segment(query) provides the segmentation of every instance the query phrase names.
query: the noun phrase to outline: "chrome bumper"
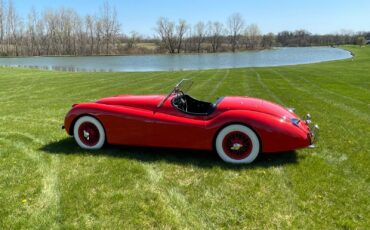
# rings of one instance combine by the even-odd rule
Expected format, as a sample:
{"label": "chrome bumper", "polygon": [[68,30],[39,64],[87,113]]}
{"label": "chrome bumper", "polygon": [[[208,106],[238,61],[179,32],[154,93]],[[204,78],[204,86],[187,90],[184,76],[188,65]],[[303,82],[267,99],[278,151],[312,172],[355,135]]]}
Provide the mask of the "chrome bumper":
{"label": "chrome bumper", "polygon": [[315,148],[319,137],[319,126],[317,124],[313,124],[312,121],[310,113],[305,116],[305,121],[308,126],[309,126],[310,132],[311,141],[311,145],[308,146],[308,148]]}

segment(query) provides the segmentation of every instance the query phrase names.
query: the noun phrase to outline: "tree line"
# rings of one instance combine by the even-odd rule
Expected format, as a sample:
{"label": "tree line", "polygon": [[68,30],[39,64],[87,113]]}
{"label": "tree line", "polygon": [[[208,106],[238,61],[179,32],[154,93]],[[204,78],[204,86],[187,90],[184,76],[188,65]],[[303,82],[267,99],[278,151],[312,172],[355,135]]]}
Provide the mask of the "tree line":
{"label": "tree line", "polygon": [[[65,55],[116,55],[132,53],[194,53],[217,52],[266,49],[276,46],[301,46],[355,44],[365,44],[370,37],[370,33],[356,33],[348,32],[332,35],[316,35],[304,30],[290,31],[285,31],[275,34],[271,33],[263,34],[256,24],[247,24],[241,15],[237,13],[230,15],[224,23],[219,21],[199,22],[194,25],[189,24],[184,20],[172,21],[163,17],[159,18],[155,25],[154,36],[150,37],[145,37],[134,31],[127,35],[123,34],[116,8],[107,2],[103,3],[96,13],[82,16],[70,8],[48,9],[38,12],[33,7],[24,18],[19,15],[12,0],[0,0],[0,56],[20,56]],[[153,44],[147,47],[140,44]]]}
{"label": "tree line", "polygon": [[221,22],[208,22],[207,24],[199,22],[193,26],[186,24],[186,21],[180,19],[177,23],[161,17],[157,22],[156,31],[161,42],[160,47],[169,53],[194,52],[209,52],[230,51],[234,52],[238,50],[250,50],[267,49],[276,46],[292,47],[309,46],[334,46],[348,44],[353,44],[364,45],[369,42],[370,36],[370,32],[360,32],[356,33],[349,31],[343,31],[337,34],[317,35],[305,30],[287,31],[283,31],[276,34],[271,33],[263,34],[256,24],[247,25],[240,14],[236,13],[228,17],[225,24]]}
{"label": "tree line", "polygon": [[32,7],[26,18],[22,18],[17,12],[15,8],[12,0],[0,0],[0,55],[6,56],[65,55],[87,55],[116,54],[116,45],[120,32],[120,24],[117,17],[116,9],[105,2],[101,7],[98,14],[92,15],[88,15],[81,17],[75,10],[71,9],[61,8],[57,10],[48,9],[39,13]]}
{"label": "tree line", "polygon": [[157,21],[156,30],[160,42],[159,45],[159,49],[166,51],[169,53],[194,52],[198,53],[205,52],[211,52],[230,51],[234,52],[238,50],[253,50],[270,48],[275,45],[275,36],[271,33],[263,35],[257,25],[255,24],[246,25],[244,20],[240,14],[237,13],[230,16],[227,20],[225,24],[218,21],[209,21],[207,24],[201,21],[192,26],[187,24],[185,20],[179,20],[177,23],[162,17]]}

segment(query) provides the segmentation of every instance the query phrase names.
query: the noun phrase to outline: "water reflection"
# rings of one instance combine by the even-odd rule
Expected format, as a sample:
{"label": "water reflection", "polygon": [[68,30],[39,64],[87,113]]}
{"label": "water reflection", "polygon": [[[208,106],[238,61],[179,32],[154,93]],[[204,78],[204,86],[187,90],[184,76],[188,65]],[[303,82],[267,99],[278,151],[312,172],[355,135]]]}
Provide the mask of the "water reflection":
{"label": "water reflection", "polygon": [[57,65],[50,66],[46,66],[28,65],[0,65],[2,67],[7,67],[26,68],[34,69],[51,70],[59,71],[72,72],[111,72],[115,71],[113,69],[103,68],[99,69],[87,68],[82,68],[75,66],[55,66]]}
{"label": "water reflection", "polygon": [[302,48],[279,48],[267,50],[249,52],[206,54],[191,54],[169,55],[147,55],[125,56],[70,57],[22,57],[0,58],[0,66],[6,66],[35,68],[49,70],[76,72],[120,72],[143,71],[163,71],[186,70],[193,70],[248,67],[279,66],[284,65],[303,64],[334,60],[344,59],[352,57],[350,52],[338,48],[322,47],[306,47]]}

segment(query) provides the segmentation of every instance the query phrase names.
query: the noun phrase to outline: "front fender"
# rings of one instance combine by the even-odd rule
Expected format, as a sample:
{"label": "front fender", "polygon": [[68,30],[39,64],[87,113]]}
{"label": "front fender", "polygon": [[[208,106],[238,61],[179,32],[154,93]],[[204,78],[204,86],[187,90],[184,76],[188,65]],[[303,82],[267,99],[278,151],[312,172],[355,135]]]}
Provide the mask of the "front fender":
{"label": "front fender", "polygon": [[74,104],[71,109],[66,115],[64,121],[64,127],[66,131],[69,135],[73,135],[73,127],[74,123],[77,119],[78,118],[84,115],[97,116],[99,113],[99,108],[96,107],[97,103],[82,103],[80,104]]}

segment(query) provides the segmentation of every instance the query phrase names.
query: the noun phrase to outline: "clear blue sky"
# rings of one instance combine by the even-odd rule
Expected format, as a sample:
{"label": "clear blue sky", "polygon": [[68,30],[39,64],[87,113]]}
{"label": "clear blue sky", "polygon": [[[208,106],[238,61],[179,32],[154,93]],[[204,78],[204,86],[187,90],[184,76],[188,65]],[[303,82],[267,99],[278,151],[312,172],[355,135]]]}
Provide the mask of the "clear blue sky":
{"label": "clear blue sky", "polygon": [[[258,24],[263,33],[271,32],[275,33],[284,30],[306,29],[311,32],[321,34],[338,32],[342,29],[356,31],[370,31],[370,0],[267,0],[195,0],[110,0],[109,2],[116,7],[124,34],[134,30],[142,34],[152,35],[154,32],[155,23],[160,16],[166,17],[172,20],[184,19],[193,25],[200,20],[204,21],[213,20],[224,22],[230,14],[237,12],[243,16],[247,24],[254,23]],[[46,8],[58,8],[62,6],[75,9],[82,15],[96,13],[105,0],[14,0],[15,5],[20,15],[25,16],[33,5],[39,12]]]}

